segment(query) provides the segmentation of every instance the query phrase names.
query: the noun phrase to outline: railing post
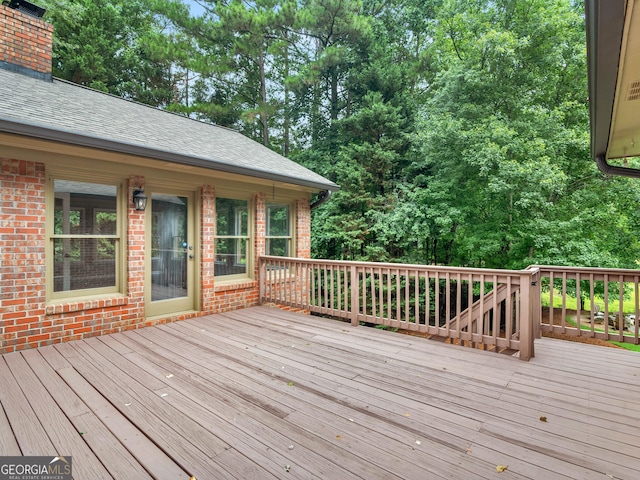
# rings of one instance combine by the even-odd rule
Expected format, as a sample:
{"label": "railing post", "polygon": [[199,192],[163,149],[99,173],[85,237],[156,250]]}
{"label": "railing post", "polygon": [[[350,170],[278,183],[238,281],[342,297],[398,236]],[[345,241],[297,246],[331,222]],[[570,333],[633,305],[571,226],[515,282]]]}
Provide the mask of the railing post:
{"label": "railing post", "polygon": [[520,276],[520,300],[521,304],[520,313],[520,330],[519,334],[520,346],[520,359],[527,361],[534,356],[534,337],[533,320],[535,316],[533,312],[534,307],[533,302],[535,295],[532,295],[532,282],[535,277],[529,272],[523,272]]}
{"label": "railing post", "polygon": [[360,292],[360,288],[358,274],[358,268],[355,264],[350,266],[351,299],[351,326],[359,326],[358,316],[360,308],[359,302]]}
{"label": "railing post", "polygon": [[533,311],[533,333],[534,339],[541,339],[541,313],[542,309],[541,300],[541,278],[540,271],[536,270],[534,274],[532,283],[536,282],[533,288],[534,296],[532,303]]}
{"label": "railing post", "polygon": [[263,305],[266,287],[266,262],[260,257],[258,258],[259,266],[259,305]]}

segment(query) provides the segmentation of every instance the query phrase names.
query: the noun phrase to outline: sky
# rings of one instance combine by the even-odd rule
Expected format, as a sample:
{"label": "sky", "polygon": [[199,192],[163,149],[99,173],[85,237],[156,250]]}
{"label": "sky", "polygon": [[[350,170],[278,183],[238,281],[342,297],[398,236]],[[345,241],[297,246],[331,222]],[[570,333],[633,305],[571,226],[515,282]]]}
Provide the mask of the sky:
{"label": "sky", "polygon": [[204,12],[204,8],[200,5],[198,4],[196,0],[185,0],[185,4],[186,3],[189,5],[190,11],[193,16],[199,16]]}

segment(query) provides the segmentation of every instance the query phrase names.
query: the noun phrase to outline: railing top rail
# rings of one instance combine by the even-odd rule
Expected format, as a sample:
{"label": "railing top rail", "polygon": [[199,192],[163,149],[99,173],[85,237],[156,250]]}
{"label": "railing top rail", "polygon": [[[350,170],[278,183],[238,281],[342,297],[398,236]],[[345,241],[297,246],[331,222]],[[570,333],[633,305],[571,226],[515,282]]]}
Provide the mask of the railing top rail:
{"label": "railing top rail", "polygon": [[312,264],[341,265],[350,265],[360,267],[365,267],[386,268],[396,270],[404,270],[408,269],[429,272],[440,272],[459,273],[487,275],[508,275],[512,276],[531,275],[538,271],[530,268],[522,270],[490,269],[480,268],[425,265],[406,264],[396,263],[370,262],[318,259],[308,259],[292,257],[268,256],[260,256],[258,261],[290,261],[300,263]]}
{"label": "railing top rail", "polygon": [[540,272],[544,274],[552,271],[556,272],[579,273],[585,273],[604,274],[613,273],[619,275],[640,276],[640,270],[632,269],[607,268],[599,267],[585,267],[563,266],[533,265],[532,267],[538,268]]}

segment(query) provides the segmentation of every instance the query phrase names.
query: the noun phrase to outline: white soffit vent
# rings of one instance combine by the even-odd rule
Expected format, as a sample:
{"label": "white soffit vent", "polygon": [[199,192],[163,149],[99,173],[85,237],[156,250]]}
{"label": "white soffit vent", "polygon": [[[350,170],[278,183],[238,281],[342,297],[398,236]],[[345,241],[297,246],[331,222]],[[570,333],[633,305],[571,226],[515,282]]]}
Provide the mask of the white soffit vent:
{"label": "white soffit vent", "polygon": [[606,158],[619,158],[640,156],[640,115],[638,115],[638,104],[635,100],[640,100],[640,79],[639,75],[640,69],[640,0],[626,0],[625,17],[621,47],[619,56],[618,79],[616,87]]}
{"label": "white soffit vent", "polygon": [[631,82],[629,86],[628,92],[627,101],[639,100],[640,98],[640,80],[636,80],[638,81]]}

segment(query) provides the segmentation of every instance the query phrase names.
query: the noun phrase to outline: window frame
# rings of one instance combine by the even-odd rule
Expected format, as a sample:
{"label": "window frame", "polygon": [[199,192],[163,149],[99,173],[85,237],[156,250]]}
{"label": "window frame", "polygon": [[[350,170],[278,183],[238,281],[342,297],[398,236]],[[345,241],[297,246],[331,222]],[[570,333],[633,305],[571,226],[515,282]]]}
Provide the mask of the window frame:
{"label": "window frame", "polygon": [[[47,303],[57,303],[86,298],[120,295],[124,295],[126,264],[126,257],[127,241],[123,236],[126,231],[126,220],[127,216],[124,181],[120,178],[111,176],[87,175],[76,174],[63,171],[57,171],[48,173],[45,185],[45,272],[46,294]],[[77,233],[55,233],[56,199],[64,197],[55,193],[55,181],[63,181],[78,182],[115,187],[116,191],[115,196],[115,234],[99,234],[95,232],[96,224],[92,226],[93,232],[85,234]],[[96,249],[100,239],[114,240],[115,278],[115,285],[100,287],[55,291],[55,249],[56,241],[65,239],[74,240],[83,240],[96,239]],[[111,209],[98,208],[97,211],[103,212]],[[82,206],[81,209],[86,211],[86,207]]]}
{"label": "window frame", "polygon": [[[294,237],[293,233],[294,221],[294,209],[292,205],[288,203],[267,203],[265,207],[265,254],[268,256],[283,256],[270,253],[270,244],[271,240],[277,240],[286,239],[286,244],[287,254],[282,257],[294,257]],[[287,208],[287,225],[288,235],[270,235],[271,221],[270,208]]]}
{"label": "window frame", "polygon": [[[253,219],[252,211],[253,203],[250,199],[225,195],[216,195],[215,200],[215,222],[214,237],[214,276],[218,282],[253,279],[253,272]],[[237,252],[241,250],[242,241],[245,241],[246,248],[245,257],[246,255],[245,273],[215,274],[215,262],[218,262],[217,257],[218,254],[217,249],[218,240],[235,240],[236,252],[236,258],[233,265],[242,265],[237,260],[239,256]],[[234,231],[240,231],[240,235],[218,235],[218,200],[230,200],[244,202],[246,205],[235,211],[232,219]],[[246,212],[247,217],[246,234],[242,236],[242,212]]]}

